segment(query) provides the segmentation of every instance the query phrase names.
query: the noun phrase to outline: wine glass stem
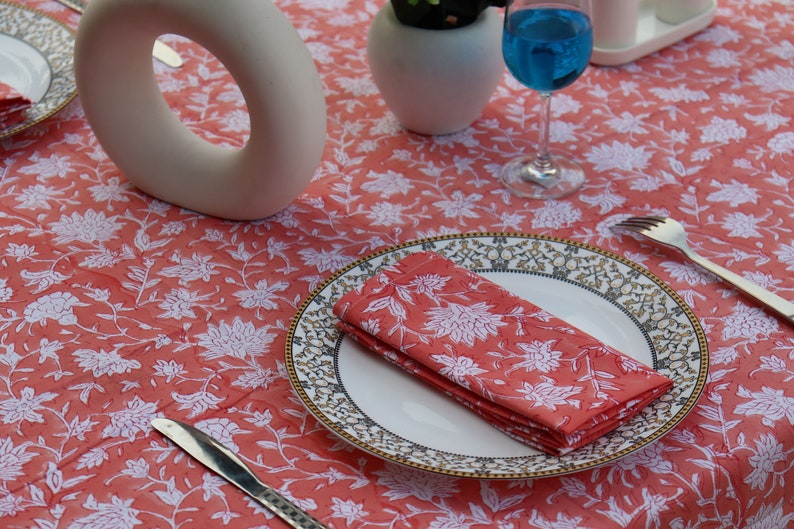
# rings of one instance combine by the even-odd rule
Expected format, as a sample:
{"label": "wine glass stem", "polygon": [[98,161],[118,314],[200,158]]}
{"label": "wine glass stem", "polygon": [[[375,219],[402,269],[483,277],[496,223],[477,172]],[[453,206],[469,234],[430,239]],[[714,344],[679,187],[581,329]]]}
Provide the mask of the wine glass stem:
{"label": "wine glass stem", "polygon": [[555,171],[555,167],[551,160],[549,146],[550,124],[551,102],[552,92],[545,92],[540,92],[540,103],[541,101],[539,136],[536,158],[533,164],[538,171],[545,175],[550,177],[554,175]]}

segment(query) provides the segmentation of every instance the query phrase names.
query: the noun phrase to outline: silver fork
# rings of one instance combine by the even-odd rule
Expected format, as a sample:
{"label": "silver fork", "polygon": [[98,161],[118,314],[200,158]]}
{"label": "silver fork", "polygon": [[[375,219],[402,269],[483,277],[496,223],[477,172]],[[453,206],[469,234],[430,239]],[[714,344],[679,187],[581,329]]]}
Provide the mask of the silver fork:
{"label": "silver fork", "polygon": [[673,219],[664,217],[649,216],[647,217],[633,217],[613,225],[617,227],[638,233],[652,240],[677,249],[692,261],[765,305],[784,317],[790,323],[794,324],[794,304],[746,279],[710,261],[694,252],[687,243],[685,230],[681,224]]}

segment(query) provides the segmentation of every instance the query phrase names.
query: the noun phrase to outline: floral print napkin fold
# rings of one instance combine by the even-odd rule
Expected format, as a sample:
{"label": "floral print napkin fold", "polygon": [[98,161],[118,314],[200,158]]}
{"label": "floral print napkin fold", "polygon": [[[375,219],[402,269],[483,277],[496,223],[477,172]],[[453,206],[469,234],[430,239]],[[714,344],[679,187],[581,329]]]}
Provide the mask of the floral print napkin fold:
{"label": "floral print napkin fold", "polygon": [[1,81],[0,82],[0,130],[25,121],[25,111],[33,104],[30,100],[11,86]]}
{"label": "floral print napkin fold", "polygon": [[433,252],[421,252],[409,255],[344,295],[334,306],[340,329],[373,351],[464,404],[498,429],[533,447],[555,455],[563,455],[597,439],[622,424],[671,388],[673,381],[483,277]]}

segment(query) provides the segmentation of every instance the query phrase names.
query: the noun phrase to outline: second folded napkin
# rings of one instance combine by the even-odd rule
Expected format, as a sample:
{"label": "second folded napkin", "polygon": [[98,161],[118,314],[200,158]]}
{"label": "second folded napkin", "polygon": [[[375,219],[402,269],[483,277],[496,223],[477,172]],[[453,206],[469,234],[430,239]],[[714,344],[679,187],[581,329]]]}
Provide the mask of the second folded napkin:
{"label": "second folded napkin", "polygon": [[25,113],[32,104],[30,100],[11,86],[1,81],[0,82],[0,130],[25,121]]}
{"label": "second folded napkin", "polygon": [[619,426],[672,387],[673,381],[479,275],[435,253],[418,252],[385,269],[346,294],[334,306],[340,329],[373,351],[464,404],[496,428],[529,445],[555,455],[562,455],[591,442]]}

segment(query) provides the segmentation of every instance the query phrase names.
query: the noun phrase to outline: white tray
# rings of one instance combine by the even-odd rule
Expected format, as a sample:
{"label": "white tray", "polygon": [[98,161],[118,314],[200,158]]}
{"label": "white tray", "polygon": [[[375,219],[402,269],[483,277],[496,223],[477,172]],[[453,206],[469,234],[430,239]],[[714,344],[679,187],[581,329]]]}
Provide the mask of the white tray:
{"label": "white tray", "polygon": [[680,24],[675,25],[666,23],[656,18],[655,11],[655,0],[641,0],[639,8],[637,34],[637,41],[631,46],[620,48],[606,48],[594,47],[590,62],[597,65],[610,66],[618,65],[627,63],[669,46],[707,27],[713,20],[717,5],[716,0],[712,1],[711,6],[704,12]]}

